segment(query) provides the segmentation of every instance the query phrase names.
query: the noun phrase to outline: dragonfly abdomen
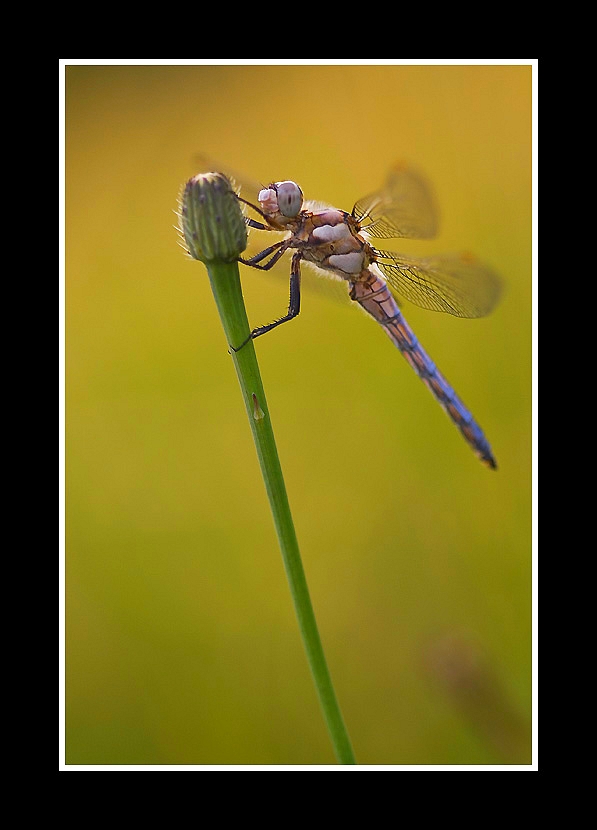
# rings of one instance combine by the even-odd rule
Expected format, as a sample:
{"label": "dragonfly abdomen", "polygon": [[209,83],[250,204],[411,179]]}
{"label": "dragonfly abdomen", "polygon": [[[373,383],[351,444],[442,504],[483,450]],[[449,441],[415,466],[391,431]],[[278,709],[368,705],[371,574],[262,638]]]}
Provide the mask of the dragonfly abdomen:
{"label": "dragonfly abdomen", "polygon": [[384,280],[370,271],[370,275],[365,281],[351,283],[351,298],[359,303],[377,322],[381,324],[392,341],[399,349],[409,364],[423,381],[459,429],[465,439],[481,460],[494,470],[497,466],[491,448],[481,429],[470,412],[421,346],[412,330],[406,321]]}

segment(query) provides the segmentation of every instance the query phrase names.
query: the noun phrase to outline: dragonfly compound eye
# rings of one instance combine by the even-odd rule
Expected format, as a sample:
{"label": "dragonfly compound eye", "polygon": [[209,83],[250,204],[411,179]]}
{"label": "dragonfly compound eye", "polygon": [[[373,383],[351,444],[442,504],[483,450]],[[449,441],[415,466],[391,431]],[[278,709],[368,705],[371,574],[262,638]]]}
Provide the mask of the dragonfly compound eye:
{"label": "dragonfly compound eye", "polygon": [[279,211],[285,216],[289,218],[293,218],[297,216],[301,210],[303,199],[303,195],[299,186],[295,183],[291,181],[284,181],[275,184],[275,189],[277,194]]}

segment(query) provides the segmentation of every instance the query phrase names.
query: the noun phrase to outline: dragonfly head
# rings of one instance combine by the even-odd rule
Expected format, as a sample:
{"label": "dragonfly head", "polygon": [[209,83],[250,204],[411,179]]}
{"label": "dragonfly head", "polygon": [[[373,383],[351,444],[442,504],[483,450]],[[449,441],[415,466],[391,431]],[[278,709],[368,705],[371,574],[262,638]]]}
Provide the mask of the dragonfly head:
{"label": "dragonfly head", "polygon": [[287,218],[292,219],[296,218],[300,212],[303,202],[303,194],[299,186],[295,183],[291,181],[277,182],[271,183],[268,188],[260,191],[259,198],[260,207],[266,215],[274,215],[278,213]]}

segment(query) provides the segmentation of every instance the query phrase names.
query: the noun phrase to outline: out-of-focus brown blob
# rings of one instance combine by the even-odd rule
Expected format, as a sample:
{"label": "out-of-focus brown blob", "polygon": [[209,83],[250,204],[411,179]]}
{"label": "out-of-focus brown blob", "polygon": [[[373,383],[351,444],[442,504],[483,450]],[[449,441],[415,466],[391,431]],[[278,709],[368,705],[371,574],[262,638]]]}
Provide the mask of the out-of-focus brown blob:
{"label": "out-of-focus brown blob", "polygon": [[490,743],[503,759],[504,763],[515,764],[531,764],[531,728],[514,706],[483,649],[472,636],[455,633],[449,633],[435,640],[425,649],[425,669],[437,688],[447,695],[458,710],[483,739]]}

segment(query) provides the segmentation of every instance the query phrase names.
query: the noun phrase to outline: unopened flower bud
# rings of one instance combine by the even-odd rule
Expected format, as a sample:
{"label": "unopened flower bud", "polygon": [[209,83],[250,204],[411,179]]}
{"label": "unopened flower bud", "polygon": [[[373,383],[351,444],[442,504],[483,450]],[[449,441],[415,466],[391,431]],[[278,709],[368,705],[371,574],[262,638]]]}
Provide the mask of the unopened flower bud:
{"label": "unopened flower bud", "polygon": [[247,230],[244,217],[238,200],[228,179],[222,173],[205,173],[197,175],[188,181],[183,190],[179,214],[179,223],[189,255],[206,263],[215,261],[228,262],[235,261],[247,246]]}

